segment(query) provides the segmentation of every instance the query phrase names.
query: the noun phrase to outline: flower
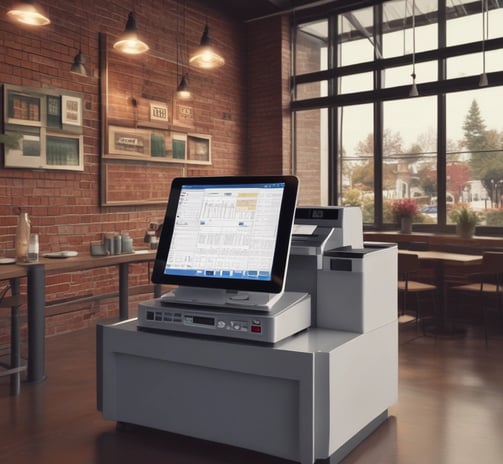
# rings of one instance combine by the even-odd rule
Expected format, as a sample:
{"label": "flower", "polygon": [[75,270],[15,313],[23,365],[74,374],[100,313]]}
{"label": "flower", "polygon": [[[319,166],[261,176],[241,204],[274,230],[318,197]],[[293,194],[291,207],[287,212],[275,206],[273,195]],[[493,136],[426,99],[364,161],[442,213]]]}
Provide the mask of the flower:
{"label": "flower", "polygon": [[412,199],[408,198],[404,198],[393,202],[392,206],[392,210],[395,217],[399,219],[403,217],[408,217],[412,218],[416,215],[418,211],[416,201]]}
{"label": "flower", "polygon": [[451,211],[450,216],[451,220],[458,225],[466,225],[473,226],[477,225],[480,221],[480,219],[476,212],[472,210],[464,204],[460,204],[455,208]]}

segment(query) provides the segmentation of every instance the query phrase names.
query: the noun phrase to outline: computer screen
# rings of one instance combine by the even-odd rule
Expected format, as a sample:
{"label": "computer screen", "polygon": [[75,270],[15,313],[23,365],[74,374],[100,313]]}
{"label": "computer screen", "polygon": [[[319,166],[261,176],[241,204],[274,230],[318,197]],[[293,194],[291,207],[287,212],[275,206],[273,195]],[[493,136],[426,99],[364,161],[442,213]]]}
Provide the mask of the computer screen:
{"label": "computer screen", "polygon": [[279,293],[283,291],[289,253],[291,233],[297,198],[298,180],[295,176],[229,176],[225,177],[207,177],[177,178],[173,180],[153,271],[152,278],[153,283],[254,292]]}

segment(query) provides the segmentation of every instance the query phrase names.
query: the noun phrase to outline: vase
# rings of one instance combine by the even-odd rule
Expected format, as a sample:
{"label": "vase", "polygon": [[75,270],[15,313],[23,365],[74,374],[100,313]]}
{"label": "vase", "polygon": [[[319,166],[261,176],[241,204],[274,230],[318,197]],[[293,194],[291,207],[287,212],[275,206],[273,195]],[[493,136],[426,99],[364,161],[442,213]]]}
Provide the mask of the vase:
{"label": "vase", "polygon": [[411,234],[412,232],[412,227],[413,219],[412,217],[404,216],[405,217],[401,217],[400,224],[400,232],[404,234]]}
{"label": "vase", "polygon": [[462,238],[472,238],[475,232],[476,225],[474,224],[457,224],[456,227],[456,231],[458,236]]}

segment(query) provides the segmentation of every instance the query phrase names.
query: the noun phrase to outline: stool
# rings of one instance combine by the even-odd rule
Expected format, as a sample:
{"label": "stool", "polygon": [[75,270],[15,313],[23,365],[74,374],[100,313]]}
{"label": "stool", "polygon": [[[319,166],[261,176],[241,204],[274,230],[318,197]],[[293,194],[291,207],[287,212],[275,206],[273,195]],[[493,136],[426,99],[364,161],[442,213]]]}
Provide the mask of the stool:
{"label": "stool", "polygon": [[[18,279],[10,279],[10,284],[0,290],[0,312],[6,309],[10,310],[11,327],[10,340],[10,363],[0,362],[0,377],[10,376],[10,392],[14,397],[20,393],[21,372],[26,371],[26,366],[21,365],[21,339],[20,334],[19,311],[23,301],[22,297],[19,293],[19,283]],[[11,296],[6,296],[10,289]]]}

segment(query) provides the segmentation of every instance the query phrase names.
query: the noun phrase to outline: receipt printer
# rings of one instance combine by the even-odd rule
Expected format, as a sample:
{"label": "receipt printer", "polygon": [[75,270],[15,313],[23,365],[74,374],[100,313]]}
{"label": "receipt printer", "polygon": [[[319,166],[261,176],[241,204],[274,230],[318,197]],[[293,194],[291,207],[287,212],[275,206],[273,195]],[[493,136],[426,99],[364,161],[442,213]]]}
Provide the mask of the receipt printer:
{"label": "receipt printer", "polygon": [[366,333],[390,322],[397,319],[397,245],[392,243],[377,243],[367,242],[362,249],[334,249],[324,253],[322,270],[318,271],[317,286],[317,326],[323,328],[350,331],[360,333]]}
{"label": "receipt printer", "polygon": [[361,249],[363,245],[363,236],[362,215],[359,207],[349,207],[330,206],[326,207],[297,207],[292,234],[287,277],[285,287],[286,291],[301,291],[311,294],[312,311],[311,316],[312,326],[316,327],[316,315],[318,284],[318,271],[322,270],[324,253],[328,250],[344,247]]}
{"label": "receipt printer", "polygon": [[311,325],[315,327],[363,333],[397,318],[397,244],[363,242],[362,214],[359,207],[298,207],[296,211],[291,244],[286,284],[286,290],[305,292],[311,294]]}

